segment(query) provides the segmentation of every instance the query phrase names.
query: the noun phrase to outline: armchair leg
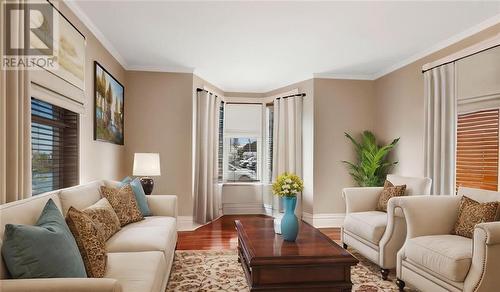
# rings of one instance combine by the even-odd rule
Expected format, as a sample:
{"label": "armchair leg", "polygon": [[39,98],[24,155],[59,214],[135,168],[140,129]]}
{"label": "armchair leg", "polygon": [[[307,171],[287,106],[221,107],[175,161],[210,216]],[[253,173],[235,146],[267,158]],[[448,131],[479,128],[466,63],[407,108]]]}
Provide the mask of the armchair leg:
{"label": "armchair leg", "polygon": [[381,268],[380,273],[381,271],[382,278],[383,280],[387,280],[388,278],[389,271],[390,270]]}
{"label": "armchair leg", "polygon": [[349,248],[348,247],[348,245],[344,243],[342,243],[342,247],[345,249]]}
{"label": "armchair leg", "polygon": [[396,283],[397,287],[398,285],[399,291],[404,291],[405,283],[405,282],[399,279],[397,279]]}

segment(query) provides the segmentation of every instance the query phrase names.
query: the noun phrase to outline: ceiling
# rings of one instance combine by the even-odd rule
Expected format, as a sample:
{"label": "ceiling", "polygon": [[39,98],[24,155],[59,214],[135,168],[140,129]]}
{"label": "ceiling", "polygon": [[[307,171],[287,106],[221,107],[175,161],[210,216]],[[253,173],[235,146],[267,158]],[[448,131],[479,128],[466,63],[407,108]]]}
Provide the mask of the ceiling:
{"label": "ceiling", "polygon": [[193,72],[227,92],[266,92],[288,84],[315,76],[322,77],[360,79],[375,79],[422,56],[500,21],[500,1],[390,2],[342,2],[280,1],[276,2],[250,1],[217,2],[207,1],[72,1],[68,5],[73,10],[126,69],[174,72]]}

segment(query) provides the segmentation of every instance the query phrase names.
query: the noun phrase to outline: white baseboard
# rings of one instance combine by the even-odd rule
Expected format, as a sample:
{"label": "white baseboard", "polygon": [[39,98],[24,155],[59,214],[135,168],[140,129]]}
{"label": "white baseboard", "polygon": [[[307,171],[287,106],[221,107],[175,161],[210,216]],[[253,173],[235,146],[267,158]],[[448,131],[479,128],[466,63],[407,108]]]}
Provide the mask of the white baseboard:
{"label": "white baseboard", "polygon": [[265,204],[263,205],[264,209],[265,214],[264,212],[264,214],[269,216],[273,216],[273,210],[272,205],[268,204]]}
{"label": "white baseboard", "polygon": [[266,209],[262,203],[224,203],[223,206],[223,214],[226,215],[252,214],[266,214]]}
{"label": "white baseboard", "polygon": [[177,230],[180,231],[192,231],[201,226],[200,224],[194,223],[193,218],[193,216],[178,216],[177,219]]}
{"label": "white baseboard", "polygon": [[317,228],[324,228],[341,227],[343,223],[345,215],[344,213],[325,213],[313,214],[306,212],[302,212],[302,219],[306,222]]}

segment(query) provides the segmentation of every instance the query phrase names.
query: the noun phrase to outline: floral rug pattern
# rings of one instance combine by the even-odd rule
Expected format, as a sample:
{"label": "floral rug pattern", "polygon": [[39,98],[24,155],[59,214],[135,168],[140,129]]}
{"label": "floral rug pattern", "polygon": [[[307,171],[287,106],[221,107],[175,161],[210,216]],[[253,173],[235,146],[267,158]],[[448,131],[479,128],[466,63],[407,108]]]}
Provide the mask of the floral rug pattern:
{"label": "floral rug pattern", "polygon": [[[202,291],[206,292],[219,291],[229,291],[233,292],[245,291],[249,291],[247,285],[243,270],[239,262],[236,250],[204,251],[197,251],[191,250],[187,251],[176,251],[173,265],[166,292],[183,291]],[[383,281],[380,276],[379,268],[354,251],[350,249],[348,250],[360,261],[358,265],[352,268],[352,273],[353,291],[364,292],[397,292],[398,289],[395,283],[395,275],[393,270],[389,276],[389,281]],[[415,291],[407,288],[405,291]]]}

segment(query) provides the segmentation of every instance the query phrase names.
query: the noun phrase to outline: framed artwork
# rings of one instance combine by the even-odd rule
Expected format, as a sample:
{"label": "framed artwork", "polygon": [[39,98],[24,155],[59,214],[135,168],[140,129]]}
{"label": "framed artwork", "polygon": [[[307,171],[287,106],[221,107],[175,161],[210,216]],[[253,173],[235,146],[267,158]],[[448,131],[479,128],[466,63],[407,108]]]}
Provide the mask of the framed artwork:
{"label": "framed artwork", "polygon": [[94,124],[94,140],[108,142],[120,145],[124,145],[124,86],[118,81],[96,61],[94,63],[94,89],[95,101]]}

